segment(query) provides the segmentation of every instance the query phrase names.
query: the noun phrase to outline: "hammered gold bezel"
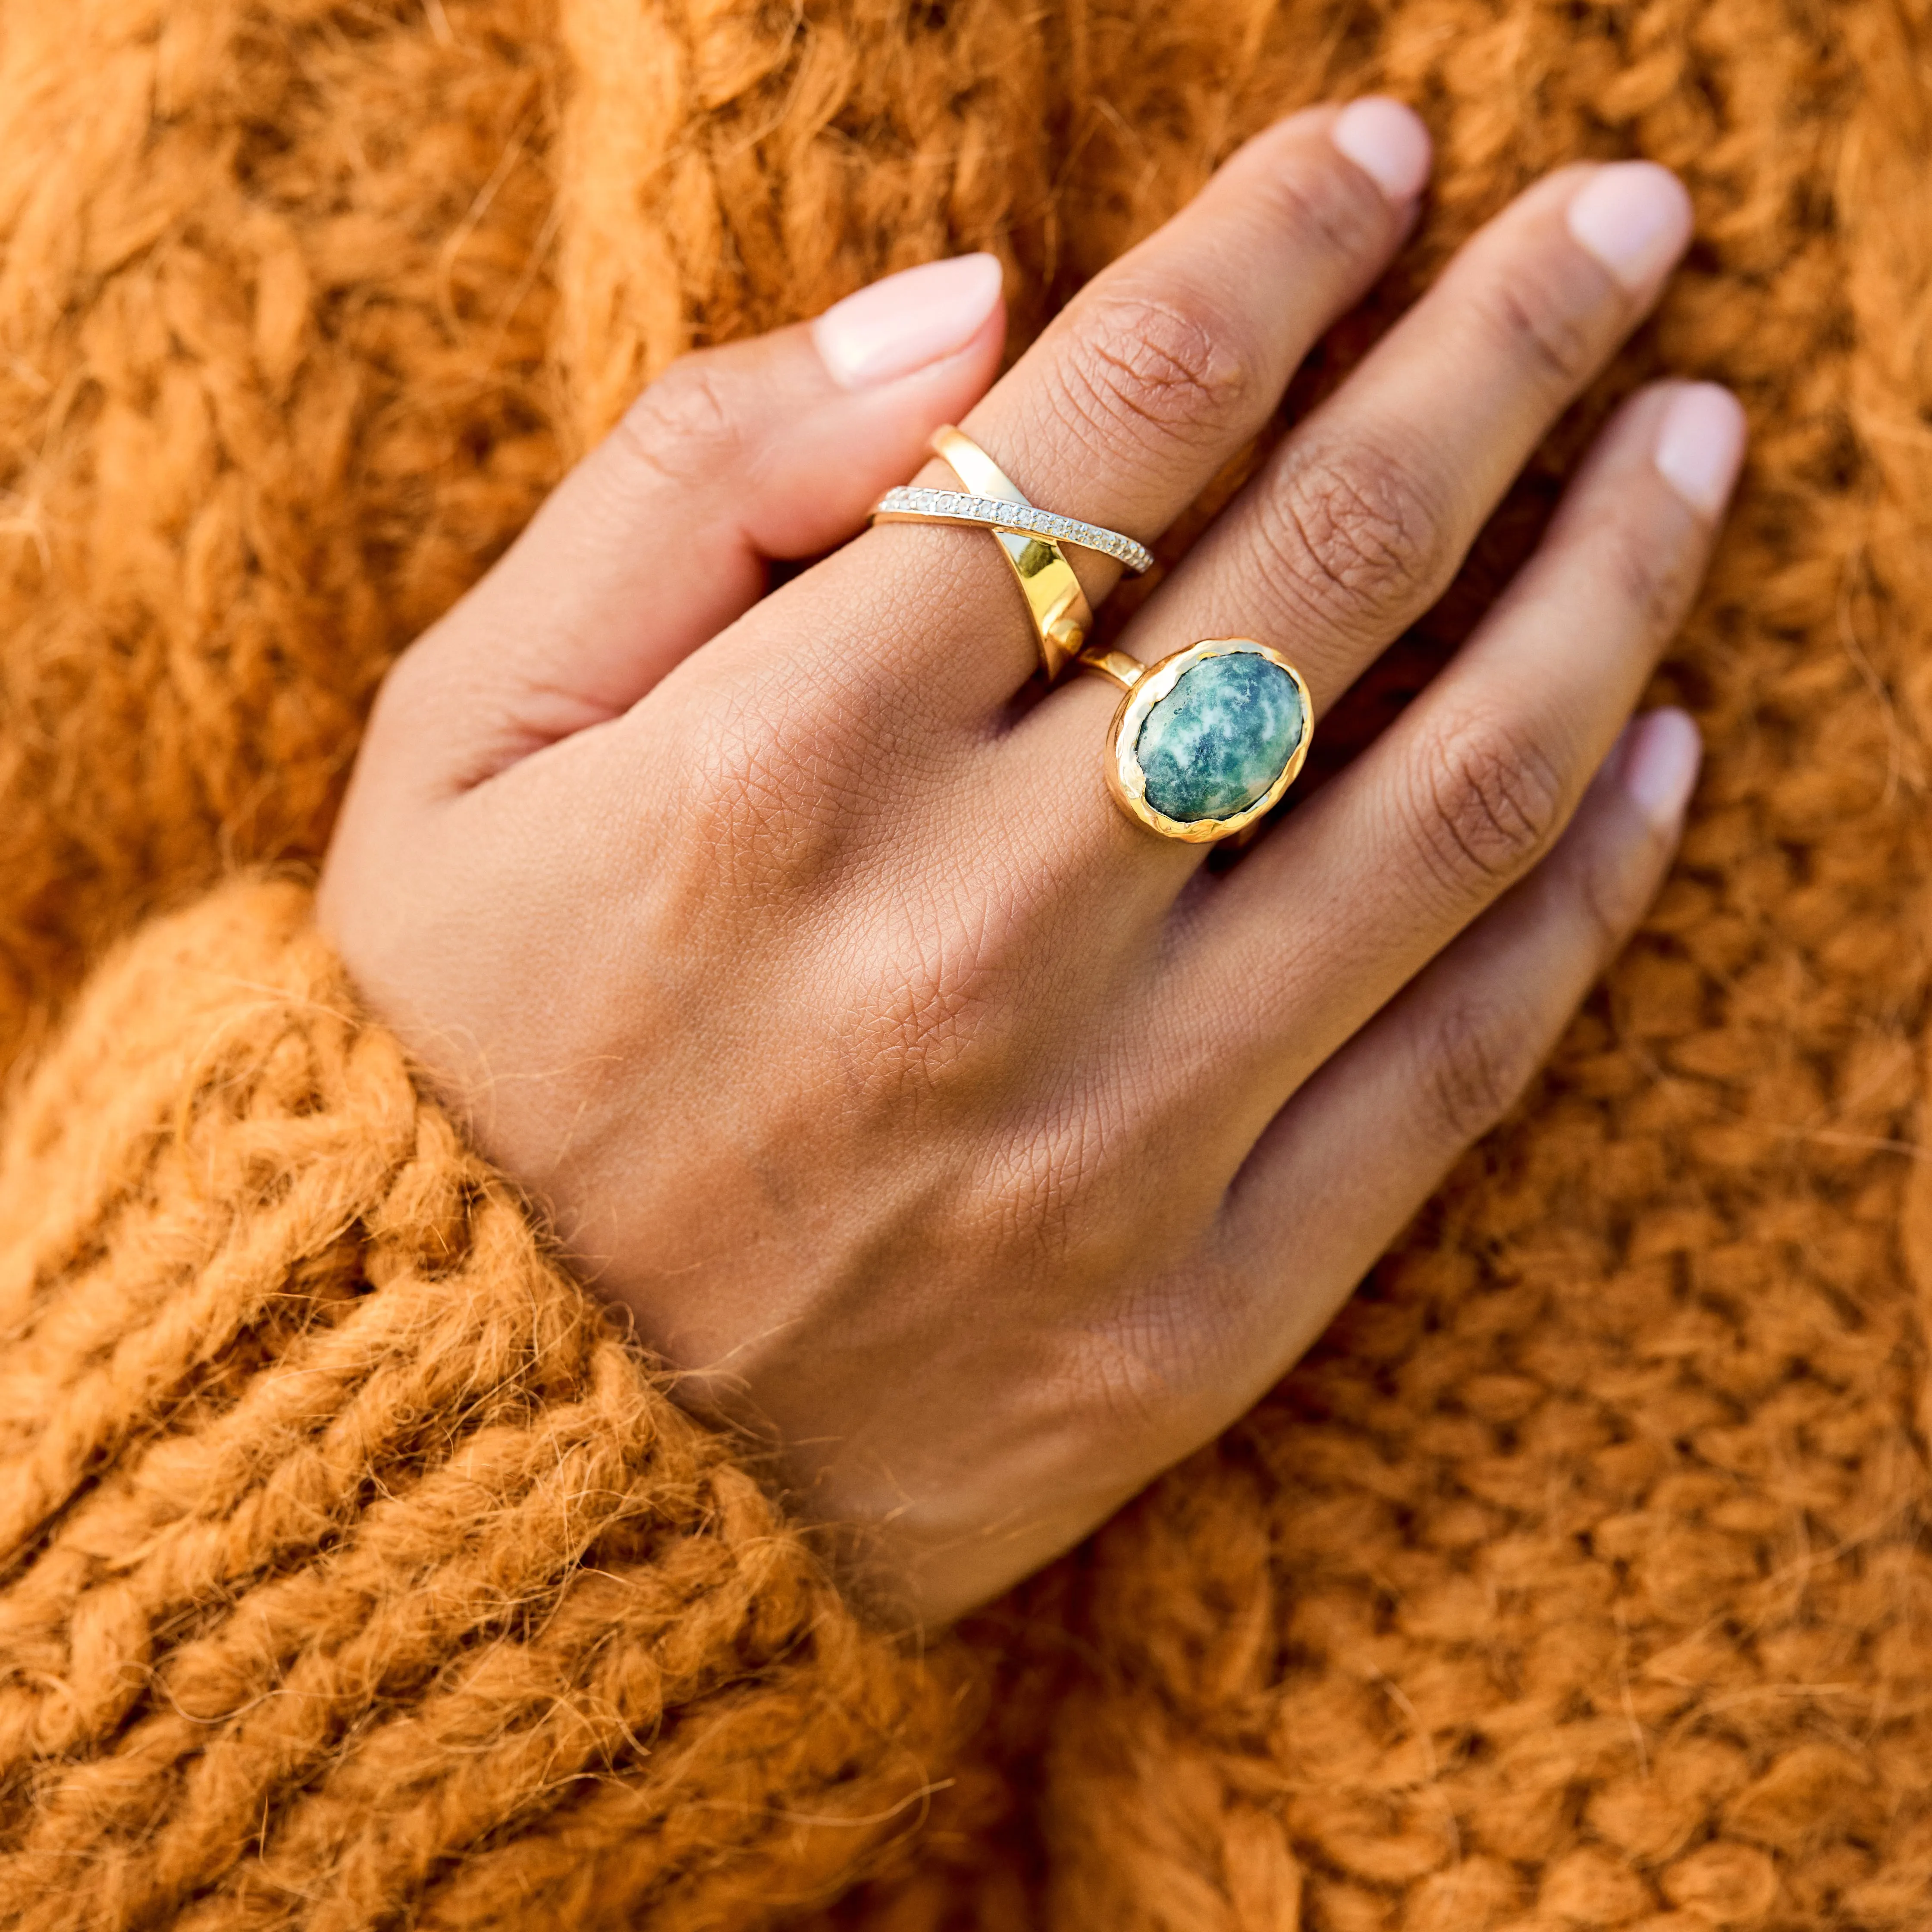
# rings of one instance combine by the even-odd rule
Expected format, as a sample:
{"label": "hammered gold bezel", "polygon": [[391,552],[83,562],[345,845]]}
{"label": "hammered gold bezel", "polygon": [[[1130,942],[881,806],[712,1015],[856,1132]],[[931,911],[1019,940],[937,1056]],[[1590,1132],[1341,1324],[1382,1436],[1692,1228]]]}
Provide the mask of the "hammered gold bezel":
{"label": "hammered gold bezel", "polygon": [[[1110,728],[1105,775],[1116,801],[1134,818],[1162,836],[1194,844],[1210,842],[1238,833],[1262,818],[1276,805],[1303,768],[1312,739],[1314,721],[1311,694],[1300,672],[1279,652],[1252,638],[1203,639],[1157,662],[1124,694]],[[1302,726],[1297,743],[1274,782],[1255,803],[1226,818],[1184,820],[1172,819],[1148,803],[1145,794],[1145,776],[1137,757],[1137,746],[1142,728],[1155,706],[1167,697],[1186,671],[1212,657],[1236,655],[1258,656],[1290,675],[1297,687],[1302,708]]]}

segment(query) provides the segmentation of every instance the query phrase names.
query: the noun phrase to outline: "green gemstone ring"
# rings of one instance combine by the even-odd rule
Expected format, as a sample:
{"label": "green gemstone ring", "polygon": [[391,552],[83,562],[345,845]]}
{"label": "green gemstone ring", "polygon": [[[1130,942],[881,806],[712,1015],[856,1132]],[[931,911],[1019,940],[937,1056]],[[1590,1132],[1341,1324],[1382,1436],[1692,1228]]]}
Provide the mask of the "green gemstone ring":
{"label": "green gemstone ring", "polygon": [[1078,662],[1124,688],[1111,729],[1106,772],[1110,790],[1129,815],[1163,836],[1198,844],[1227,838],[1255,823],[1276,804],[1304,766],[1312,735],[1312,704],[1306,681],[1281,655],[1252,639],[1202,640],[1148,668],[1118,652],[1088,650]]}

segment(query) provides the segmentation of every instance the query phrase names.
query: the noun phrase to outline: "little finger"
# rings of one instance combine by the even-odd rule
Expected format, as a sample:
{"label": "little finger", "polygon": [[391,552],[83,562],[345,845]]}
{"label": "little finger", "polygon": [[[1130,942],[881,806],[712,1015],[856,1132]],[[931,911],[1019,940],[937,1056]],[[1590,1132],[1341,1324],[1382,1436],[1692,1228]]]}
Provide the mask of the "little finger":
{"label": "little finger", "polygon": [[1550,856],[1454,944],[1309,1081],[1270,1124],[1229,1192],[1216,1239],[1219,1271],[1248,1286],[1233,1353],[1250,1364],[1257,1393],[1304,1351],[1378,1255],[1467,1148],[1504,1118],[1552,1050],[1589,988],[1622,946],[1657,893],[1676,847],[1700,757],[1696,725],[1681,711],[1652,712],[1628,727]]}

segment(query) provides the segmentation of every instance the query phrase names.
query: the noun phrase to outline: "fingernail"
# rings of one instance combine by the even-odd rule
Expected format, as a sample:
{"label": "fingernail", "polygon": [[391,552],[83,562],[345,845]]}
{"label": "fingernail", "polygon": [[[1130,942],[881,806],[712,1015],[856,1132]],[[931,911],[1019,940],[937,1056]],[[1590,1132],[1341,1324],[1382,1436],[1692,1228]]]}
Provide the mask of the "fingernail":
{"label": "fingernail", "polygon": [[1674,175],[1654,163],[1639,161],[1612,164],[1600,170],[1570,202],[1567,222],[1571,236],[1602,264],[1627,290],[1635,292],[1647,286],[1682,252],[1690,236],[1693,215],[1688,193]]}
{"label": "fingernail", "polygon": [[812,325],[815,345],[834,380],[848,389],[871,386],[908,374],[963,348],[985,324],[1000,298],[1004,278],[999,260],[990,254],[980,253],[926,264],[890,276],[844,298],[821,314]]}
{"label": "fingernail", "polygon": [[1696,781],[1702,758],[1701,737],[1695,722],[1686,712],[1670,707],[1639,717],[1627,729],[1620,777],[1625,792],[1655,829],[1672,830],[1683,814]]}
{"label": "fingernail", "polygon": [[1658,428],[1652,458],[1659,472],[1690,508],[1712,520],[1721,515],[1736,483],[1744,452],[1748,428],[1742,406],[1729,391],[1715,384],[1697,383],[1682,386],[1672,398]]}
{"label": "fingernail", "polygon": [[1331,126],[1331,140],[1344,156],[1372,177],[1390,201],[1400,203],[1412,200],[1421,191],[1430,171],[1432,146],[1426,128],[1414,111],[1394,99],[1376,96],[1358,100],[1344,110]]}

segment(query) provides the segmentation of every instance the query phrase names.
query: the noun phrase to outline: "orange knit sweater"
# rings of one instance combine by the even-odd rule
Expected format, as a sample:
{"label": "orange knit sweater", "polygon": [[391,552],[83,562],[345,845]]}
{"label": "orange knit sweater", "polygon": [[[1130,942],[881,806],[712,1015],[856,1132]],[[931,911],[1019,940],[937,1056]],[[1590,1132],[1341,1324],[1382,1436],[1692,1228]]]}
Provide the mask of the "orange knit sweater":
{"label": "orange knit sweater", "polygon": [[[1921,1146],[1932,643],[1932,10],[1898,0],[0,0],[0,1926],[91,1932],[426,1927],[879,1932],[1473,1932],[1932,1926],[1932,1419],[1922,1291],[1932,1288],[1932,1181]],[[1004,254],[1022,332],[1185,196],[1240,135],[1291,106],[1376,85],[1423,107],[1442,154],[1425,228],[1390,285],[1297,388],[1301,406],[1475,224],[1539,169],[1577,153],[1652,154],[1692,185],[1701,240],[1656,322],[1538,460],[1449,599],[1354,706],[1358,734],[1428,670],[1526,545],[1569,458],[1615,394],[1659,366],[1730,382],[1753,412],[1754,466],[1708,593],[1661,683],[1701,714],[1713,752],[1682,862],[1654,918],[1516,1121],[1472,1157],[1305,1365],[1255,1413],[1043,1576],[920,1654],[862,1628],[734,1446],[685,1418],[632,1343],[555,1265],[513,1192],[464,1148],[308,926],[306,892],[372,688],[390,658],[489,563],[569,460],[679,349],[806,314],[883,271],[968,247]]]}

